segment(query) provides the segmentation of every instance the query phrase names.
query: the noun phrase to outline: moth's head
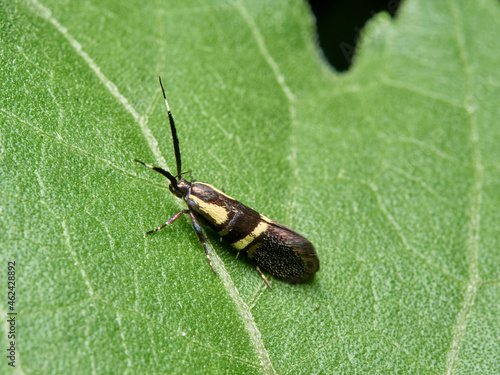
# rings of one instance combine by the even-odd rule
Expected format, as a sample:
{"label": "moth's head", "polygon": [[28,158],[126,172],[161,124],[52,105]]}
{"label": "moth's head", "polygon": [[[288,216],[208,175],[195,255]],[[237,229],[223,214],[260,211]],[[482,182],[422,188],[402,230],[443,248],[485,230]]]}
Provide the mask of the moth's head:
{"label": "moth's head", "polygon": [[190,192],[191,185],[188,181],[183,178],[180,178],[180,179],[176,181],[176,185],[175,185],[171,183],[169,186],[170,191],[176,196],[180,198],[183,198],[189,195],[189,190]]}

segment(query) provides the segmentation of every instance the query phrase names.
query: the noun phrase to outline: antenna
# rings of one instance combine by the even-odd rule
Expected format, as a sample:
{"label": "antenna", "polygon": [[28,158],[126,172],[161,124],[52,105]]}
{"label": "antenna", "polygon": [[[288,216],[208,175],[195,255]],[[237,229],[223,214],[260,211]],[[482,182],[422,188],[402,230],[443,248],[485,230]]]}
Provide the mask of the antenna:
{"label": "antenna", "polygon": [[181,167],[181,157],[180,153],[179,142],[173,117],[170,110],[167,100],[164,88],[162,83],[161,76],[159,76],[159,80],[163,95],[168,113],[171,131],[173,142],[175,156],[176,160],[177,172],[176,178],[180,178],[182,170]]}
{"label": "antenna", "polygon": [[175,177],[169,172],[159,167],[156,167],[145,163],[137,159],[135,159],[133,160],[151,169],[156,171],[169,179],[173,187],[177,190],[178,188],[177,181]]}

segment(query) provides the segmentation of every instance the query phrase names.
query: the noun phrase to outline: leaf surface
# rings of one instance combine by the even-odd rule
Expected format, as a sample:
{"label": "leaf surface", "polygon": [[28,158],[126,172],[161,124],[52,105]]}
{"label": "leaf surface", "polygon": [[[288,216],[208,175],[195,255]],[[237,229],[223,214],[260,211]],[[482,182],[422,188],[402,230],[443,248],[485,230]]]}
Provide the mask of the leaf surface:
{"label": "leaf surface", "polygon": [[[406,1],[395,21],[380,13],[366,26],[354,68],[342,76],[327,68],[313,40],[313,23],[307,7],[299,2],[240,1],[120,3],[109,1],[32,1],[7,2],[1,9],[0,186],[0,251],[4,281],[9,260],[16,261],[17,373],[242,373],[249,374],[390,373],[483,374],[500,372],[500,255],[499,250],[500,192],[500,106],[500,7],[498,1]],[[291,285],[271,278],[273,290],[267,290],[256,270],[210,232],[211,254],[219,276],[213,275],[187,217],[153,235],[144,235],[184,207],[168,190],[168,180],[134,162],[135,158],[173,170],[175,165],[167,117],[156,76],[163,77],[180,138],[183,168],[260,212],[301,232],[316,245],[322,267],[311,284]],[[7,346],[7,301],[1,303],[3,342]]]}

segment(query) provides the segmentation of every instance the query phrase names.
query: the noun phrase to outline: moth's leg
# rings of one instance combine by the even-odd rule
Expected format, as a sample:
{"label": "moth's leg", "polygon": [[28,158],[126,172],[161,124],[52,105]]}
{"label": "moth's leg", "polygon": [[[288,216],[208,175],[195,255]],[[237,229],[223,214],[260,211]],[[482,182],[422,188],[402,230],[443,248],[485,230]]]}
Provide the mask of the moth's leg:
{"label": "moth's leg", "polygon": [[260,274],[269,288],[272,289],[272,288],[269,282],[265,276],[260,269],[259,266],[256,265],[256,268],[257,270]]}
{"label": "moth's leg", "polygon": [[198,236],[199,240],[202,244],[204,248],[209,264],[212,270],[216,275],[217,273],[213,267],[213,266],[208,250],[207,244],[207,240],[196,218],[192,212],[188,210],[187,211],[189,212],[195,231]]}
{"label": "moth's leg", "polygon": [[186,214],[191,212],[187,209],[185,209],[172,216],[166,223],[150,231],[146,232],[146,234],[149,234],[160,230],[165,227],[165,226],[170,225],[176,220],[183,214]]}

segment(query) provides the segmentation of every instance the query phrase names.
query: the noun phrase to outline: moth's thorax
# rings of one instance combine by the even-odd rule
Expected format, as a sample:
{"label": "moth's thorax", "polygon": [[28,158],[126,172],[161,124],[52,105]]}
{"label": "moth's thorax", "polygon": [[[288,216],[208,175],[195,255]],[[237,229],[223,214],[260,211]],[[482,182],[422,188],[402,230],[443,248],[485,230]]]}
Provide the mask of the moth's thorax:
{"label": "moth's thorax", "polygon": [[190,193],[188,197],[185,197],[186,202],[190,208],[202,216],[213,229],[216,226],[226,223],[231,213],[231,203],[232,199],[217,189],[210,185],[202,182],[196,182],[191,184],[190,189]]}

